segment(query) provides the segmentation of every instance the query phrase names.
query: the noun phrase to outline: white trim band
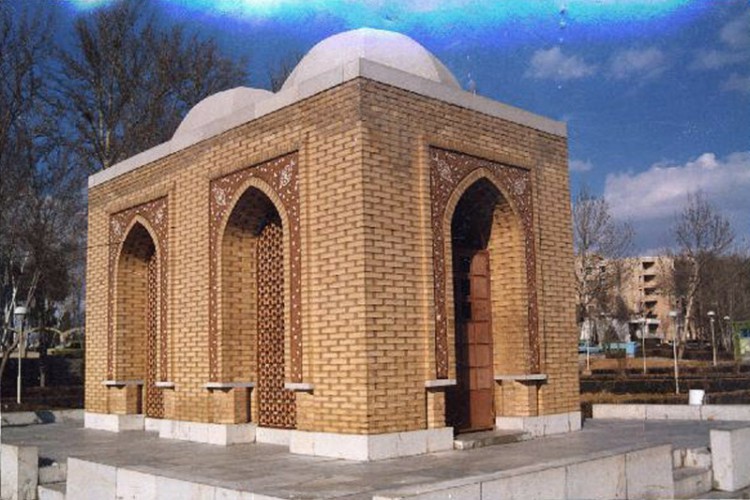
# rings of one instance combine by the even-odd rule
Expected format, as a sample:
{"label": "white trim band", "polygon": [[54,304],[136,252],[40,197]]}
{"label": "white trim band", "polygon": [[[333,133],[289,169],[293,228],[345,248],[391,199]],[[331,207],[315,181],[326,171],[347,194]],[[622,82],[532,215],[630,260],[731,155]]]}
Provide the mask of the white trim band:
{"label": "white trim band", "polygon": [[500,375],[495,375],[494,378],[495,381],[517,381],[521,382],[532,381],[546,381],[548,377],[546,374],[504,374]]}
{"label": "white trim band", "polygon": [[435,379],[433,380],[429,380],[425,381],[425,388],[430,389],[448,387],[455,386],[457,383],[456,379]]}
{"label": "white trim band", "polygon": [[295,383],[287,382],[283,385],[285,389],[295,392],[314,392],[314,384],[310,383]]}
{"label": "white trim band", "polygon": [[220,389],[245,388],[249,388],[251,389],[255,387],[255,382],[209,382],[204,385],[204,388],[209,390]]}
{"label": "white trim band", "polygon": [[143,380],[106,380],[102,382],[102,384],[109,387],[126,386],[132,386],[136,385],[140,386],[145,384]]}

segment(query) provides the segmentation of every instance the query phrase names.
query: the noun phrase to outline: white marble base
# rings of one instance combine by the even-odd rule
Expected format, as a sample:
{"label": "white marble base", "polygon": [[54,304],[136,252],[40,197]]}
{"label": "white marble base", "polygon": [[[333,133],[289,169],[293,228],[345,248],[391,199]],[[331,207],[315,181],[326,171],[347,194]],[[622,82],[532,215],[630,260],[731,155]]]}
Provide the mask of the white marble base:
{"label": "white marble base", "polygon": [[84,417],[84,427],[88,429],[101,430],[113,432],[119,432],[144,429],[144,416],[141,414],[129,414],[125,415],[85,412]]}
{"label": "white marble base", "polygon": [[0,498],[12,500],[23,500],[36,498],[38,475],[38,448],[31,446],[19,446],[4,444],[0,444]]}
{"label": "white marble base", "polygon": [[121,415],[86,412],[84,419],[85,428],[115,432],[138,430],[158,432],[160,438],[181,440],[226,446],[235,444],[256,442],[256,425],[251,423],[241,424],[219,424],[163,419],[147,418],[142,415]]}
{"label": "white marble base", "polygon": [[750,468],[748,464],[750,460],[750,427],[736,429],[710,429],[710,447],[712,460],[714,488],[724,491],[734,492],[750,486]]}
{"label": "white marble base", "polygon": [[495,499],[516,500],[566,498],[571,499],[617,499],[632,498],[643,499],[674,498],[671,444],[622,452],[604,451],[513,469],[474,474],[458,479],[444,479],[436,478],[432,481],[403,486],[387,491],[378,491],[372,500],[433,500],[442,499],[465,500]]}
{"label": "white marble base", "polygon": [[124,499],[155,500],[211,499],[222,500],[281,500],[272,497],[205,484],[171,478],[144,472],[110,466],[82,460],[69,458],[70,473],[66,485],[66,498],[78,500]]}
{"label": "white marble base", "polygon": [[241,424],[219,424],[172,420],[162,419],[159,431],[159,438],[182,440],[226,446],[235,444],[255,442],[256,437],[256,425],[251,423]]}
{"label": "white marble base", "polygon": [[291,453],[364,461],[379,460],[418,455],[428,453],[453,449],[453,429],[449,427],[384,434],[364,435],[344,434],[320,432],[292,431],[289,445]]}
{"label": "white marble base", "polygon": [[527,432],[534,437],[539,437],[576,431],[581,430],[581,411],[573,412],[536,416],[518,417],[506,417],[500,416],[495,418],[495,428],[498,430],[510,430]]}
{"label": "white marble base", "polygon": [[157,432],[157,433],[161,431],[162,423],[165,421],[162,419],[158,419],[154,418],[146,417],[144,421],[144,430],[151,432]]}
{"label": "white marble base", "polygon": [[750,405],[677,405],[655,404],[594,404],[593,409],[593,418],[598,419],[672,420],[745,421],[750,421]]}
{"label": "white marble base", "polygon": [[278,445],[289,446],[291,437],[292,430],[286,429],[279,429],[264,427],[257,427],[255,438],[256,442],[261,443]]}

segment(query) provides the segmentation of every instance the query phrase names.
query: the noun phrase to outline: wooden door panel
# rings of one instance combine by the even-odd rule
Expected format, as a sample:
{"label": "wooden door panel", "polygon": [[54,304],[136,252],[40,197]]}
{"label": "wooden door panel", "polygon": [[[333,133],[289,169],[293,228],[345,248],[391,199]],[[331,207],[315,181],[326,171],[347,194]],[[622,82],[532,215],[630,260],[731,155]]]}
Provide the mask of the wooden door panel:
{"label": "wooden door panel", "polygon": [[469,351],[469,366],[477,369],[492,367],[492,360],[491,347],[487,345],[483,345],[479,344],[470,346]]}
{"label": "wooden door panel", "polygon": [[490,324],[487,322],[478,322],[474,323],[469,323],[467,330],[467,344],[490,344],[492,340],[491,337]]}
{"label": "wooden door panel", "polygon": [[493,403],[492,389],[482,390],[472,391],[469,399],[471,429],[475,430],[491,428],[494,426],[494,418],[492,409]]}
{"label": "wooden door panel", "polygon": [[489,260],[487,251],[470,251],[469,256],[463,255],[454,262],[456,303],[456,335],[457,381],[456,394],[452,399],[458,407],[453,409],[453,414],[460,416],[455,424],[459,431],[490,429],[494,426],[494,390],[492,344]]}
{"label": "wooden door panel", "polygon": [[491,309],[489,300],[479,300],[471,302],[471,322],[480,321],[489,321],[490,317]]}
{"label": "wooden door panel", "polygon": [[478,279],[472,279],[469,286],[470,290],[470,295],[472,300],[481,299],[489,299],[490,288],[490,284],[488,279],[482,279],[477,276]]}
{"label": "wooden door panel", "polygon": [[482,275],[487,276],[489,273],[489,256],[487,252],[480,251],[476,253],[473,257],[471,261],[471,275]]}

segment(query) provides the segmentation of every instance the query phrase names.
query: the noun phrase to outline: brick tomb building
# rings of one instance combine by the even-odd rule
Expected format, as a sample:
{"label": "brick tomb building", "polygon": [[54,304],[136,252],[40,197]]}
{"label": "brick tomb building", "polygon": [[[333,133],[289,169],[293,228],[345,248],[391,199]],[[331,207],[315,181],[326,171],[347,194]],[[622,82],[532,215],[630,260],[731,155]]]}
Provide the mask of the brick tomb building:
{"label": "brick tomb building", "polygon": [[222,444],[253,441],[286,444],[296,453],[359,459],[377,459],[451,448],[454,433],[485,429],[524,429],[538,436],[580,428],[573,294],[573,265],[565,125],[462,90],[447,68],[414,40],[396,33],[361,28],[320,41],[302,60],[278,93],[240,87],[207,97],[190,111],[171,140],[92,176],[89,182],[89,241],[87,286],[86,427],[117,431],[146,428],[166,437]]}

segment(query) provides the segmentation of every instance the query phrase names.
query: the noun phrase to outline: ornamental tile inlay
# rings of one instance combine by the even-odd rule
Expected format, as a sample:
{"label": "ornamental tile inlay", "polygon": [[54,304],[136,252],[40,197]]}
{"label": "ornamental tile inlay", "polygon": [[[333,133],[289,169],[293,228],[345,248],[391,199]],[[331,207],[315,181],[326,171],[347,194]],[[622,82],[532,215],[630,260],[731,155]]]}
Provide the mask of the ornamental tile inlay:
{"label": "ornamental tile inlay", "polygon": [[[159,355],[159,380],[168,380],[167,315],[168,249],[168,210],[167,197],[163,197],[110,215],[109,232],[108,291],[107,338],[107,377],[111,380],[117,378],[114,372],[115,342],[115,307],[114,300],[117,263],[120,256],[121,248],[127,235],[125,231],[136,217],[142,218],[153,232],[156,238],[154,242],[158,258],[158,288],[159,320],[158,331],[156,335]],[[147,356],[157,356],[151,348]]]}
{"label": "ornamental tile inlay", "polygon": [[538,372],[540,364],[540,348],[539,343],[536,280],[536,264],[533,219],[533,205],[530,172],[524,169],[513,167],[455,152],[430,147],[431,220],[433,235],[433,253],[435,320],[436,378],[447,379],[449,372],[449,354],[447,323],[446,265],[444,224],[447,206],[456,189],[465,178],[479,169],[484,169],[491,173],[493,181],[500,187],[503,194],[508,197],[518,213],[522,224],[524,243],[528,308],[528,332],[529,340],[528,365],[532,373]]}
{"label": "ornamental tile inlay", "polygon": [[290,377],[292,382],[302,382],[301,295],[301,264],[298,173],[298,153],[292,153],[275,159],[237,171],[211,181],[210,186],[210,204],[209,208],[210,226],[209,312],[210,316],[209,333],[209,375],[211,381],[219,381],[218,345],[220,333],[218,329],[219,301],[219,255],[221,251],[222,230],[231,213],[230,209],[245,192],[241,189],[251,178],[256,178],[268,185],[281,203],[288,218],[288,230],[290,246],[290,317],[291,323],[289,328],[290,342]]}

